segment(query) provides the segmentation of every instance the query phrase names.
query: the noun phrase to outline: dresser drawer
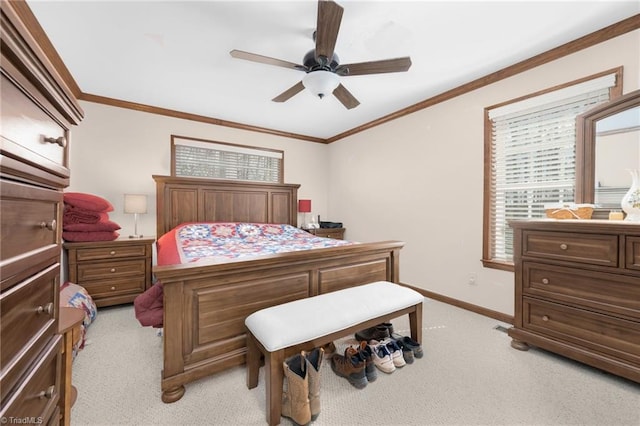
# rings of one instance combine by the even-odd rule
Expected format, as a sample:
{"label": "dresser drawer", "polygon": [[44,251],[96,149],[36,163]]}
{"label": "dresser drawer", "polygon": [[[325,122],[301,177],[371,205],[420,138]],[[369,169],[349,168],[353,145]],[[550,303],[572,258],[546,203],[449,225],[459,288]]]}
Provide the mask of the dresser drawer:
{"label": "dresser drawer", "polygon": [[144,259],[139,260],[124,261],[112,262],[97,262],[77,265],[77,274],[78,283],[84,283],[91,280],[106,280],[130,276],[140,276],[144,278],[146,269],[146,263]]}
{"label": "dresser drawer", "polygon": [[340,239],[344,238],[343,237],[344,232],[343,230],[340,230],[336,231],[327,231],[321,234],[316,234],[319,236],[327,238]]}
{"label": "dresser drawer", "polygon": [[0,296],[0,312],[1,316],[0,329],[0,358],[1,380],[0,392],[2,400],[24,373],[46,344],[56,332],[55,320],[57,311],[59,264],[55,264],[36,275],[4,292]]}
{"label": "dresser drawer", "polygon": [[1,86],[2,94],[1,107],[2,151],[25,162],[61,175],[68,175],[67,163],[66,130],[47,113],[30,99],[8,79],[2,74]]}
{"label": "dresser drawer", "polygon": [[306,231],[310,233],[319,237],[328,238],[339,239],[343,239],[344,237],[345,228],[318,228],[314,229],[310,229]]}
{"label": "dresser drawer", "polygon": [[112,246],[114,245],[105,247],[79,248],[75,250],[76,262],[99,260],[138,257],[144,257],[146,254],[146,245],[130,245]]}
{"label": "dresser drawer", "polygon": [[534,257],[567,261],[614,267],[618,267],[618,235],[582,234],[578,234],[558,232],[523,231],[522,256]]}
{"label": "dresser drawer", "polygon": [[16,391],[3,406],[0,416],[3,419],[29,419],[19,423],[40,424],[47,424],[51,415],[55,412],[59,400],[61,379],[60,375],[61,367],[61,336],[55,336],[50,343],[33,368],[22,382]]}
{"label": "dresser drawer", "polygon": [[626,261],[626,268],[634,270],[640,270],[640,237],[634,237],[630,236],[626,238],[626,251],[625,255]]}
{"label": "dresser drawer", "polygon": [[617,275],[551,265],[540,264],[531,262],[523,262],[523,294],[549,298],[574,304],[579,304],[591,308],[623,315],[640,320],[640,277]]}
{"label": "dresser drawer", "polygon": [[[60,249],[57,238],[58,232],[58,212],[62,202],[63,196],[62,192],[40,188],[19,183],[3,180],[0,186],[0,219],[1,223],[0,232],[0,273],[3,282],[11,277],[53,257],[59,259]],[[26,278],[22,276],[18,280]]]}
{"label": "dresser drawer", "polygon": [[138,294],[145,291],[146,279],[145,275],[123,279],[113,279],[94,281],[83,283],[84,288],[89,292],[93,299],[97,299],[134,293]]}
{"label": "dresser drawer", "polygon": [[523,329],[542,334],[601,353],[607,354],[616,358],[625,360],[640,367],[640,323],[636,321],[630,321],[587,310],[583,310],[563,305],[531,298],[523,297]]}

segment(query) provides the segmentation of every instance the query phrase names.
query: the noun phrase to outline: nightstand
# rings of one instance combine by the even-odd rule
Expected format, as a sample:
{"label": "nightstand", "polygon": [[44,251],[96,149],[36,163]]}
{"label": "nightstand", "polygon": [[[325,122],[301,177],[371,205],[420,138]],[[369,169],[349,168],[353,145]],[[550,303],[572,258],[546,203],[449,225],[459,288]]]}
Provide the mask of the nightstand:
{"label": "nightstand", "polygon": [[155,238],[121,238],[113,241],[85,242],[67,242],[62,245],[67,250],[68,258],[68,280],[84,287],[88,292],[98,307],[129,303],[151,286],[152,262],[152,248]]}
{"label": "nightstand", "polygon": [[304,229],[308,232],[319,237],[339,239],[343,239],[344,237],[345,228],[318,228],[314,229]]}

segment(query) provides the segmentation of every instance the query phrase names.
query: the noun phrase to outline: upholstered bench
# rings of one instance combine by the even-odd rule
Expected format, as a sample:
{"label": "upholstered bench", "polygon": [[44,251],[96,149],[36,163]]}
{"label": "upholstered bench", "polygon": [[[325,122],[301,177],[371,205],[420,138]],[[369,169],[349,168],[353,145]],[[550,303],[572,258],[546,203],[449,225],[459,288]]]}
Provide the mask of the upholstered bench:
{"label": "upholstered bench", "polygon": [[386,281],[380,281],[290,302],[257,311],[246,318],[245,323],[247,330],[247,386],[250,390],[258,385],[258,377],[261,359],[264,354],[266,399],[266,419],[270,426],[280,424],[283,384],[283,363],[285,358],[301,351],[323,346],[335,340],[360,330],[374,326],[405,314],[409,315],[411,337],[420,343],[422,339],[422,308],[423,296],[414,290]]}

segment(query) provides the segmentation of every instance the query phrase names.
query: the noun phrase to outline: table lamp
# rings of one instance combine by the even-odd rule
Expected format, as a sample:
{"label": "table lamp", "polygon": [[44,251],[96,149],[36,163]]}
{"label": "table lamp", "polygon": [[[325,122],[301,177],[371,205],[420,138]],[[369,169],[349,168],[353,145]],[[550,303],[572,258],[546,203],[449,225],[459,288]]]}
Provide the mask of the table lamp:
{"label": "table lamp", "polygon": [[134,214],[134,234],[129,236],[129,238],[141,238],[144,236],[138,233],[137,228],[138,214],[147,214],[147,196],[143,194],[124,194],[124,214]]}

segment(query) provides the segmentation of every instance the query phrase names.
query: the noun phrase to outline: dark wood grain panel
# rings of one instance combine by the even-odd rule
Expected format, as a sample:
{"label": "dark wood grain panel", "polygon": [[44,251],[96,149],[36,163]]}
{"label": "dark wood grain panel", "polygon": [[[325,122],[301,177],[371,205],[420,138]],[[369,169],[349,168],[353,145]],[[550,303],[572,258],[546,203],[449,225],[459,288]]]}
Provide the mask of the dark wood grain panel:
{"label": "dark wood grain panel", "polygon": [[58,291],[59,286],[58,279],[60,269],[59,264],[55,264],[0,295],[0,310],[2,317],[2,325],[0,333],[0,367],[2,378],[0,385],[0,393],[2,401],[16,385],[57,331]]}
{"label": "dark wood grain panel", "polygon": [[0,418],[9,420],[10,418],[19,419],[29,418],[36,419],[35,425],[38,418],[43,422],[51,417],[55,411],[59,401],[61,384],[61,352],[62,340],[61,336],[57,335],[48,341],[48,346],[35,363],[33,369],[28,372],[25,379],[0,411]]}
{"label": "dark wood grain panel", "polygon": [[640,237],[633,237],[631,236],[626,239],[626,257],[625,255],[626,263],[626,267],[633,270],[640,270]]}
{"label": "dark wood grain panel", "polygon": [[[28,156],[31,163],[40,165],[49,169],[56,174],[68,175],[67,164],[67,132],[61,125],[53,120],[48,114],[29,99],[13,84],[3,75],[0,88],[2,92],[1,103],[2,113],[1,118],[2,136],[15,143],[10,145],[3,144],[3,151],[7,151],[18,157],[24,158]],[[53,140],[64,137],[64,147],[52,142],[47,142],[46,138]],[[21,147],[21,149],[12,149],[12,147]]]}
{"label": "dark wood grain panel", "polygon": [[553,265],[529,262],[523,262],[523,290],[526,295],[535,296],[553,299],[557,301],[578,304],[588,308],[606,310],[617,313],[618,315],[631,317],[640,320],[640,279],[630,276],[605,274],[597,272]]}
{"label": "dark wood grain panel", "polygon": [[523,234],[523,256],[547,258],[616,267],[618,266],[618,235],[604,234],[600,235],[592,234],[585,235],[576,233],[560,232],[526,231]]}
{"label": "dark wood grain panel", "polygon": [[153,175],[156,182],[157,208],[157,237],[162,235],[180,224],[190,222],[208,222],[223,221],[269,223],[284,223],[297,226],[297,191],[300,185],[272,183],[215,180],[195,178],[183,178]]}
{"label": "dark wood grain panel", "polygon": [[[3,181],[0,187],[0,195],[2,199],[0,203],[0,216],[2,220],[2,226],[0,230],[0,273],[3,281],[30,268],[31,265],[40,263],[54,256],[59,255],[60,249],[58,244],[59,232],[59,210],[62,204],[62,192],[41,188],[26,184],[9,181]],[[35,260],[27,255],[32,255],[40,260]]]}
{"label": "dark wood grain panel", "polygon": [[636,321],[630,321],[602,314],[530,298],[525,298],[524,307],[525,328],[570,342],[603,353],[607,353],[617,358],[626,360],[640,368],[640,323]]}

